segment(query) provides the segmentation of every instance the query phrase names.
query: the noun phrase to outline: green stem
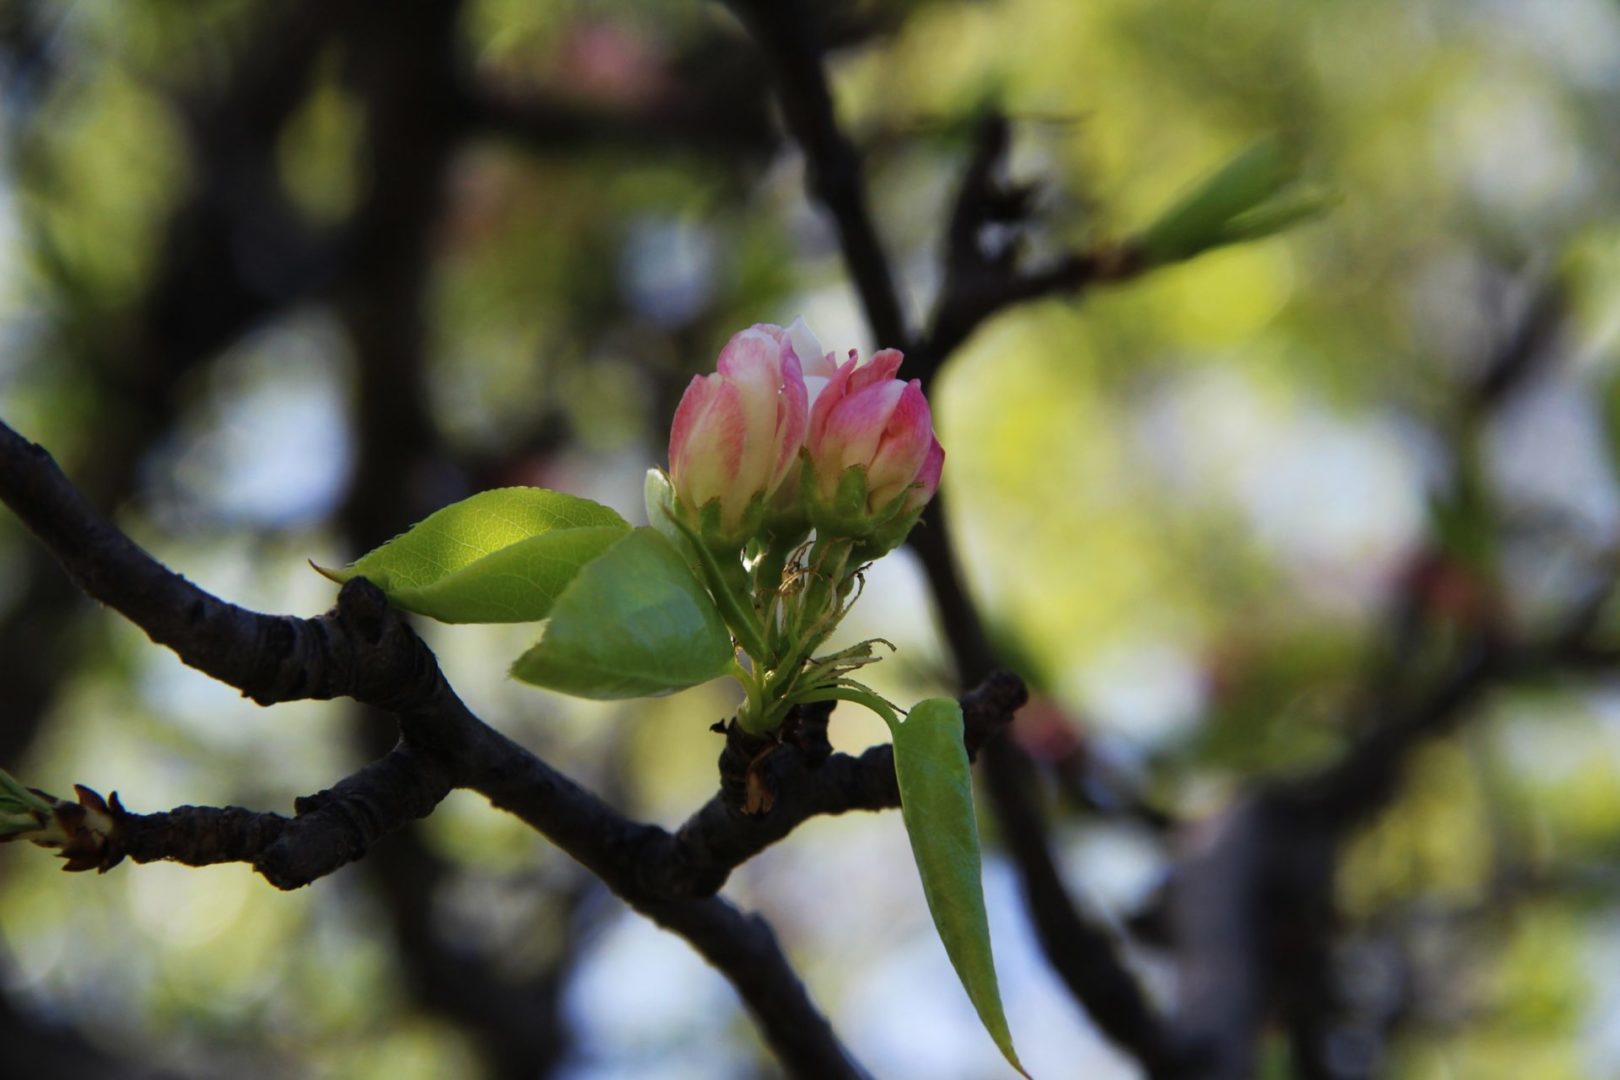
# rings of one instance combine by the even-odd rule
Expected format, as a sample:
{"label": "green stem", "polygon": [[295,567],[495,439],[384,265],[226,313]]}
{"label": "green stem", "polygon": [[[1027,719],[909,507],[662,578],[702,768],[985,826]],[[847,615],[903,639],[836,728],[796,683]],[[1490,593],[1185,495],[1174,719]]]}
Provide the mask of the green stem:
{"label": "green stem", "polygon": [[666,516],[683,534],[696,554],[707,585],[739,645],[747,652],[757,665],[768,661],[768,654],[763,629],[751,604],[739,597],[731,582],[698,532],[676,515],[666,511]]}
{"label": "green stem", "polygon": [[738,721],[745,730],[758,735],[769,728],[765,724],[768,719],[760,678],[737,661],[733,660],[730,673],[741,684],[746,696],[744,707],[738,711]]}
{"label": "green stem", "polygon": [[0,770],[0,809],[13,806],[25,812],[48,814],[52,812],[52,807],[4,770]]}
{"label": "green stem", "polygon": [[901,721],[895,709],[873,692],[849,686],[822,687],[795,696],[794,704],[833,701],[847,701],[862,705],[881,717],[893,733],[898,729]]}

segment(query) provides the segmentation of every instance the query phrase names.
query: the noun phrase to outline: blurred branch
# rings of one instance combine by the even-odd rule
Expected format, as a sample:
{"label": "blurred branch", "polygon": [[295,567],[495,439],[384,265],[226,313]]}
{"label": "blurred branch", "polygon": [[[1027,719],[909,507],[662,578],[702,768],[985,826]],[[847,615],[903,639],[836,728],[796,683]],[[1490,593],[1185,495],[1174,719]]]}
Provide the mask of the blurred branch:
{"label": "blurred branch", "polygon": [[759,87],[747,85],[723,87],[724,99],[691,101],[679,96],[661,96],[641,108],[604,107],[581,104],[534,92],[519,94],[481,87],[469,90],[466,105],[474,133],[504,138],[540,154],[571,153],[599,149],[668,153],[694,152],[716,156],[740,154],[762,156],[772,148],[775,138],[763,115],[739,104],[759,100]]}
{"label": "blurred branch", "polygon": [[1034,184],[1016,184],[1005,179],[1011,132],[1006,116],[992,111],[981,118],[951,212],[943,252],[943,280],[928,332],[918,351],[923,362],[937,367],[986,320],[1008,308],[1043,298],[1076,294],[1093,283],[1122,281],[1141,273],[1148,265],[1132,245],[1110,247],[1091,252],[1068,252],[1033,270],[1022,265],[1022,246],[1016,238],[992,247],[986,240],[991,228],[1017,228],[1030,222],[1038,191]]}
{"label": "blurred branch", "polygon": [[891,268],[870,212],[859,153],[838,124],[823,61],[824,37],[817,6],[798,0],[728,0],[728,4],[751,30],[771,63],[786,124],[805,154],[806,182],[811,196],[832,214],[844,256],[878,347],[903,347],[910,339]]}
{"label": "blurred branch", "polygon": [[1546,369],[1556,357],[1554,347],[1568,315],[1568,299],[1563,283],[1550,279],[1534,288],[1523,312],[1489,356],[1464,397],[1463,412],[1465,420],[1476,420],[1494,412]]}
{"label": "blurred branch", "polygon": [[180,1074],[122,1060],[77,1031],[32,1015],[0,997],[0,1045],[4,1045],[7,1074],[20,1077],[72,1077],[78,1080],[180,1080]]}
{"label": "blurred branch", "polygon": [[[1616,567],[1611,557],[1601,584],[1566,612],[1561,623],[1534,640],[1513,640],[1492,610],[1480,613],[1471,633],[1440,671],[1424,680],[1409,677],[1434,613],[1420,576],[1408,576],[1392,605],[1386,662],[1371,665],[1352,709],[1368,712],[1367,721],[1346,726],[1362,732],[1338,760],[1302,777],[1263,784],[1203,829],[1173,878],[1179,958],[1185,986],[1182,1023],[1209,1055],[1209,1076],[1239,1078],[1253,1074],[1257,1035],[1273,1008],[1286,1013],[1301,1075],[1329,1075],[1324,1060],[1333,1004],[1332,942],[1340,928],[1333,887],[1339,853],[1352,832],[1388,808],[1397,799],[1408,764],[1417,748],[1475,717],[1486,694],[1502,685],[1559,671],[1580,673],[1603,669],[1616,658],[1594,640],[1601,614],[1616,588]],[[1472,465],[1482,425],[1552,363],[1564,309],[1562,291],[1554,283],[1539,289],[1459,397],[1450,498],[1489,520],[1489,509]]]}
{"label": "blurred branch", "polygon": [[[149,429],[167,426],[177,407],[172,391],[180,376],[275,311],[308,296],[329,280],[341,255],[338,235],[312,230],[281,187],[276,156],[281,133],[307,95],[312,73],[346,5],[299,0],[266,6],[252,37],[253,47],[236,56],[224,85],[173,91],[174,109],[185,122],[192,167],[190,188],[168,218],[154,267],[140,298],[91,356],[103,378],[120,392],[122,402],[139,406],[138,424],[129,437],[142,440]],[[122,465],[133,470],[138,458]]]}

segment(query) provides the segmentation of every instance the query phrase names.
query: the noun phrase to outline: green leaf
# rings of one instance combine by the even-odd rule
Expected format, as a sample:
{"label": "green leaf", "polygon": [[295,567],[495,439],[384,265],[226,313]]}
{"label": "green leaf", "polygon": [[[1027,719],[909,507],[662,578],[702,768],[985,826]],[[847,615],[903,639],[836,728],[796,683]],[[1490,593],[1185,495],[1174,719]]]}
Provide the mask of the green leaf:
{"label": "green leaf", "polygon": [[1298,192],[1274,199],[1230,219],[1218,232],[1211,243],[1211,247],[1251,241],[1265,238],[1321,217],[1334,208],[1340,201],[1336,195],[1325,191],[1313,190]]}
{"label": "green leaf", "polygon": [[1150,263],[1156,264],[1186,259],[1222,242],[1220,233],[1237,217],[1273,197],[1293,179],[1277,139],[1266,137],[1246,148],[1161,215],[1144,233],[1139,244]]}
{"label": "green leaf", "polygon": [[1010,1064],[1020,1073],[1027,1076],[1016,1054],[1000,997],[981,882],[981,859],[968,760],[964,744],[962,711],[956,701],[944,698],[921,701],[903,721],[879,709],[891,728],[903,816],[931,915],[946,951],[985,1028]]}
{"label": "green leaf", "polygon": [[645,527],[636,529],[581,570],[556,601],[542,639],[513,664],[512,676],[536,685],[586,698],[617,699],[667,694],[723,675],[733,662],[732,640],[710,596],[675,549],[655,530]]}
{"label": "green leaf", "polygon": [[543,619],[579,569],[625,537],[630,526],[614,511],[590,500],[540,488],[516,487],[482,492],[438,511],[342,570],[316,569],[340,584],[361,575],[380,587],[393,605],[449,623],[529,622]]}

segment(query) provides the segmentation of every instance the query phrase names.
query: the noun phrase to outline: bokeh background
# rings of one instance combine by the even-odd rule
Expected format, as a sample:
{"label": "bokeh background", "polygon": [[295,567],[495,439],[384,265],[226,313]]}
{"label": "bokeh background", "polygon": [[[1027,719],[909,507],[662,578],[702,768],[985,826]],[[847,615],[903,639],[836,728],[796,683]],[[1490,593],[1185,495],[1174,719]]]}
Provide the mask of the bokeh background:
{"label": "bokeh background", "polygon": [[[1012,175],[1040,185],[1039,216],[1021,233],[1033,259],[1129,237],[1193,182],[1256,138],[1275,134],[1337,205],[1323,220],[1108,287],[1018,307],[985,324],[948,362],[934,393],[951,523],[974,599],[1036,693],[1015,734],[1036,762],[1064,882],[1086,911],[1124,936],[1132,969],[1169,1006],[1177,980],[1150,927],[1181,833],[1257,781],[1303,774],[1342,753],[1380,665],[1416,656],[1419,673],[1482,624],[1530,635],[1561,617],[1612,564],[1620,527],[1612,401],[1620,360],[1620,8],[1604,0],[867,1],[833,6],[835,101],[866,162],[874,213],[915,319],[939,286],[941,231],[978,114],[992,104],[1012,118]],[[50,448],[88,495],[166,563],[219,595],[257,609],[313,615],[334,595],[305,562],[342,563],[434,508],[487,485],[535,482],[599,499],[634,517],[680,390],[738,327],[803,315],[829,348],[872,347],[828,220],[805,195],[804,161],[775,118],[767,61],[721,5],[600,0],[413,2],[6,0],[0,3],[0,417]],[[245,868],[121,867],[103,879],[62,875],[40,850],[0,850],[0,1074],[42,1076],[721,1078],[776,1074],[730,989],[678,940],[640,920],[530,831],[463,793],[363,863],[295,894],[276,893]],[[1600,671],[1504,686],[1413,760],[1399,799],[1355,838],[1337,868],[1339,974],[1363,1022],[1343,1046],[1346,1075],[1549,1078],[1618,1075],[1620,1032],[1620,687]],[[256,708],[80,598],[12,518],[0,513],[0,766],[53,791],[83,781],[146,811],[192,802],[284,809],[388,743],[388,724],[336,703]],[[855,1055],[882,1077],[1002,1076],[928,923],[898,814],[814,821],[735,875],[727,894],[767,915]],[[612,707],[554,697],[504,678],[532,627],[423,629],[473,710],[635,815],[673,827],[712,792],[729,685]],[[1134,1077],[1046,967],[988,819],[986,883],[1004,995],[1023,1057],[1037,1076]],[[874,679],[900,701],[956,689],[921,571],[903,551],[876,567],[848,632],[899,644]],[[1478,380],[1531,332],[1537,370],[1484,406]],[[843,749],[883,739],[882,725],[840,710],[832,734]],[[1286,1039],[1270,1034],[1264,1068],[1292,1076]]]}

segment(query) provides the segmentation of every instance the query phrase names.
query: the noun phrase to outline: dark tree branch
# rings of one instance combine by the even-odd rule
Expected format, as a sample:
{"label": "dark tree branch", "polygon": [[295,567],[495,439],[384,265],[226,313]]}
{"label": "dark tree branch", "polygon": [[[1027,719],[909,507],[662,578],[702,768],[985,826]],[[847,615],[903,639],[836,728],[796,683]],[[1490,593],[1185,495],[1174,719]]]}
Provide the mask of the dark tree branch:
{"label": "dark tree branch", "polygon": [[223,808],[186,806],[146,815],[126,812],[113,794],[116,831],[109,837],[103,863],[105,869],[126,856],[136,862],[172,861],[193,867],[239,862],[252,863],[283,836],[290,820],[281,815],[232,806]]}
{"label": "dark tree branch", "polygon": [[1049,849],[1045,819],[1033,794],[1037,777],[1033,764],[1011,741],[1003,740],[987,748],[984,777],[1002,828],[1003,841],[1019,873],[1022,892],[1043,951],[1057,974],[1108,1038],[1131,1053],[1152,1077],[1177,1075],[1184,1053],[1121,958],[1115,935],[1080,916]]}
{"label": "dark tree branch", "polygon": [[[797,978],[768,927],[718,898],[678,900],[650,896],[640,884],[637,862],[664,831],[629,821],[590,793],[472,715],[445,681],[432,655],[374,587],[358,578],[344,587],[336,611],[310,620],[262,615],[222,602],[164,568],[91,510],[45,452],[0,423],[0,495],[86,592],[119,611],[190,665],[238,688],[261,703],[345,695],[397,714],[404,745],[392,763],[370,767],[303,809],[317,821],[303,845],[265,863],[298,822],[292,823],[255,861],[277,887],[294,887],[353,858],[357,844],[396,827],[451,785],[473,788],[535,828],[599,877],[633,907],[687,939],[732,981],[771,1045],[794,1076],[855,1078],[860,1074]],[[408,754],[411,761],[430,761],[450,782],[410,775],[406,791],[383,794],[380,787]]]}
{"label": "dark tree branch", "polygon": [[[727,785],[678,830],[665,857],[646,864],[646,884],[657,892],[675,895],[709,895],[719,890],[732,870],[787,835],[802,822],[813,816],[899,808],[900,803],[891,745],[873,746],[858,756],[838,753],[822,758],[794,745],[766,745],[764,781],[775,795],[769,813],[751,815],[745,809],[739,785]],[[973,758],[1003,730],[1028,697],[1022,681],[1008,672],[996,672],[962,698],[966,745]],[[747,738],[734,724],[728,730],[728,750],[740,741],[747,741],[745,760],[756,758],[761,740]],[[726,776],[726,756],[722,756],[722,776]]]}
{"label": "dark tree branch", "polygon": [[[157,268],[126,319],[98,318],[89,335],[88,368],[119,391],[93,447],[91,502],[104,507],[124,502],[148,446],[175,418],[177,380],[256,322],[309,295],[332,295],[355,333],[367,372],[419,356],[420,302],[399,299],[418,292],[439,215],[444,164],[458,143],[478,134],[500,134],[541,150],[579,151],[593,144],[663,152],[678,144],[706,153],[757,158],[775,142],[757,89],[764,77],[761,65],[737,62],[727,34],[698,45],[727,57],[677,57],[697,65],[680,95],[662,95],[643,112],[612,113],[532,99],[520,102],[465,88],[456,65],[455,3],[436,0],[382,21],[362,5],[294,1],[267,11],[248,51],[238,58],[221,85],[173,92],[191,144],[195,182],[170,219]],[[355,785],[356,776],[336,788],[346,797],[294,818],[192,807],[127,823],[132,857],[251,861],[277,883],[300,884],[364,854],[378,838],[437,802],[436,779],[414,804],[395,805],[393,785]],[[373,183],[356,216],[337,228],[317,232],[304,223],[281,189],[275,155],[283,128],[308,91],[315,63],[336,41],[344,44],[346,69],[368,110],[366,154]],[[536,1075],[539,1009],[522,1016],[504,1004],[512,997],[467,957],[448,957],[427,938],[433,857],[407,833],[366,864],[397,899],[405,885],[406,904],[389,901],[411,985],[442,985],[450,967],[457,976],[447,1011],[481,1032],[503,1075]],[[418,460],[430,444],[422,401],[399,407],[421,380],[385,371],[366,395],[362,436],[361,500],[348,517],[388,531],[419,513],[427,470],[401,466],[401,444]],[[29,590],[11,618],[0,621],[0,642],[23,638],[33,653],[61,653],[78,613],[73,589],[43,567],[25,574]],[[49,698],[55,663],[27,664],[0,688],[8,723],[0,732],[0,757],[13,757],[32,734]],[[267,642],[293,651],[276,676],[254,682],[259,700],[320,689],[296,670],[306,654],[306,622],[254,623]],[[225,605],[198,600],[191,617],[239,624]],[[494,1023],[497,1012],[518,1023]]]}
{"label": "dark tree branch", "polygon": [[1006,116],[992,112],[981,119],[949,219],[943,253],[943,281],[926,337],[912,350],[931,373],[986,320],[1009,307],[1052,296],[1075,295],[1093,283],[1122,281],[1141,272],[1145,263],[1130,246],[1066,253],[1042,267],[1030,270],[1022,265],[1022,246],[1016,239],[992,247],[986,234],[993,227],[1024,226],[1035,211],[1036,188],[1005,180],[1011,132]]}
{"label": "dark tree branch", "polygon": [[[357,858],[382,834],[430,810],[453,786],[472,788],[532,826],[598,876],[634,908],[686,938],[733,982],[789,1070],[806,1077],[859,1075],[786,961],[767,925],[717,898],[685,895],[671,883],[692,879],[693,850],[711,878],[725,857],[745,858],[788,831],[729,843],[713,820],[693,829],[685,845],[657,827],[630,821],[529,751],[479,721],[455,695],[429,651],[372,585],[359,578],[345,585],[333,612],[311,619],[264,615],[225,603],[164,568],[89,507],[43,450],[0,423],[0,501],[4,501],[57,558],[85,592],[119,611],[191,666],[241,689],[259,703],[347,696],[396,714],[403,738],[394,751],[330,790],[300,802],[294,820],[230,809],[193,808],[128,818],[130,832],[113,846],[144,860],[172,854],[192,862],[247,857],[277,887],[296,888]],[[993,731],[1023,696],[1018,681],[1001,678],[966,699],[975,732]],[[847,791],[877,791],[876,771],[892,772],[892,760],[876,755],[853,760],[864,774]],[[842,803],[833,797],[805,797],[798,818],[866,806],[853,793]],[[786,806],[781,821],[795,820]]]}
{"label": "dark tree branch", "polygon": [[805,154],[808,188],[814,200],[826,208],[834,220],[844,257],[878,347],[904,347],[911,341],[891,268],[871,215],[858,151],[838,125],[823,60],[825,29],[818,20],[818,7],[801,0],[728,0],[729,5],[752,31],[771,63],[786,124]]}
{"label": "dark tree branch", "polygon": [[[456,28],[461,4],[437,0],[410,5],[379,19],[378,9],[359,7],[341,27],[347,77],[366,118],[358,153],[372,182],[344,229],[348,257],[330,292],[357,362],[357,386],[351,400],[357,460],[338,519],[352,551],[370,550],[446,500],[445,456],[426,391],[427,291],[437,238],[447,209],[449,164],[477,121],[464,94]],[[382,903],[403,983],[418,1001],[475,1034],[493,1079],[538,1080],[552,1071],[569,1044],[557,1006],[572,950],[558,949],[553,963],[521,979],[504,978],[498,964],[461,946],[436,915],[433,903],[454,870],[409,823],[380,844],[379,816],[349,814],[336,820],[373,825],[372,835],[354,828],[345,840],[367,856],[360,869]],[[393,725],[372,706],[352,710],[353,733],[363,755],[392,757]],[[393,818],[425,815],[442,796],[438,783],[427,783],[418,813],[393,814]]]}

